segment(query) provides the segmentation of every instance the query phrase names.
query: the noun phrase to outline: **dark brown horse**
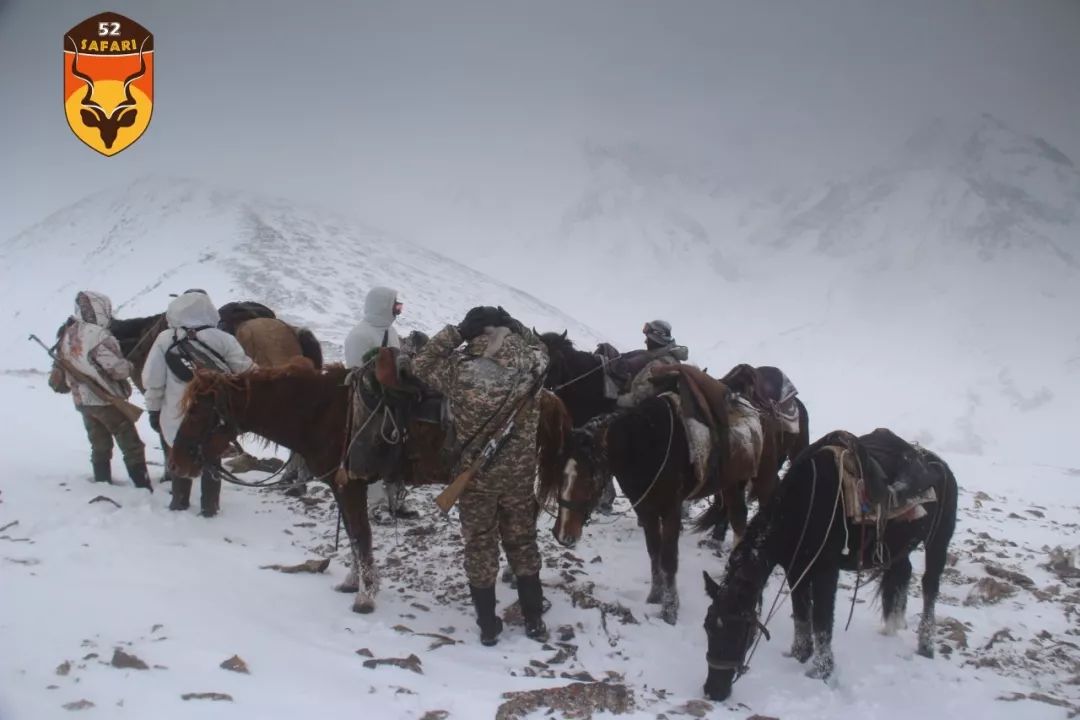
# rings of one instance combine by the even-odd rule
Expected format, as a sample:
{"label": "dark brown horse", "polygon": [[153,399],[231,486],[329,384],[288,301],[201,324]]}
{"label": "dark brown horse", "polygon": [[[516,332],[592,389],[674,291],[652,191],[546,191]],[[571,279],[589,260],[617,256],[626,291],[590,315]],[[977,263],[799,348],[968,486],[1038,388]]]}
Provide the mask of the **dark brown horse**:
{"label": "dark brown horse", "polygon": [[749,484],[762,504],[767,503],[776,485],[780,434],[777,423],[721,384],[692,366],[676,366],[667,380],[683,386],[693,382],[708,393],[714,427],[710,429],[694,418],[684,422],[685,404],[691,401],[691,393],[667,394],[643,401],[638,406],[602,416],[573,431],[567,445],[563,476],[541,474],[541,492],[546,497],[555,496],[559,508],[553,532],[559,543],[572,547],[580,537],[584,525],[599,502],[604,480],[613,473],[631,504],[645,533],[653,583],[646,602],[662,604],[662,617],[672,625],[677,618],[678,597],[675,583],[682,502],[719,496],[738,537],[746,530],[746,489]]}

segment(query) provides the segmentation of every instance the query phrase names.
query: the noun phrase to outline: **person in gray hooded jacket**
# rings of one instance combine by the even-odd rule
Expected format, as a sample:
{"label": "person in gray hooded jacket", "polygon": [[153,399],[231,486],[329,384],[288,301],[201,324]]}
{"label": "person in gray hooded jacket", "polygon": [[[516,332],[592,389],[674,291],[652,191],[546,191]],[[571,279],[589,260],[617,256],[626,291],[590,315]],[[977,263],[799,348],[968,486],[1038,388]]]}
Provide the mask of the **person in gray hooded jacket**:
{"label": "person in gray hooded jacket", "polygon": [[[365,298],[363,319],[349,333],[344,344],[345,366],[351,368],[361,367],[371,351],[383,346],[400,349],[401,343],[398,334],[393,325],[403,308],[395,289],[383,286],[376,286],[369,291]],[[403,484],[384,481],[384,487],[388,506],[392,514],[400,518],[410,519],[418,517],[419,513],[407,506],[404,500],[405,490]]]}

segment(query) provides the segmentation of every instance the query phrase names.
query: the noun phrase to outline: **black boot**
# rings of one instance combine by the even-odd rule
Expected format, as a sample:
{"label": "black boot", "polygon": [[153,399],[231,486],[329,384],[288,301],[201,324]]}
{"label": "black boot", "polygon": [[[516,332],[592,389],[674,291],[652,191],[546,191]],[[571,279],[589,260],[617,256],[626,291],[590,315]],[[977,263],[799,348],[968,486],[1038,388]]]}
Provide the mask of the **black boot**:
{"label": "black boot", "polygon": [[190,506],[190,494],[193,482],[191,478],[174,476],[172,482],[172,499],[168,508],[173,511],[180,511],[187,510]]}
{"label": "black boot", "polygon": [[110,484],[112,480],[111,475],[111,461],[105,460],[107,461],[96,461],[92,462],[94,482],[98,482]]}
{"label": "black boot", "polygon": [[538,573],[526,576],[518,576],[518,592],[520,605],[524,622],[526,636],[540,642],[546,642],[549,636],[548,630],[542,619],[543,607],[543,592]]}
{"label": "black boot", "polygon": [[485,646],[492,646],[496,644],[503,627],[502,620],[495,614],[495,606],[496,600],[494,587],[486,587],[482,588],[470,585],[470,589],[480,631],[481,644]]}
{"label": "black boot", "polygon": [[220,508],[220,500],[221,480],[215,476],[209,469],[204,469],[201,479],[201,493],[200,500],[201,510],[200,515],[204,517],[212,517],[216,515]]}
{"label": "black boot", "polygon": [[153,493],[153,489],[150,481],[146,464],[144,463],[126,464],[129,477],[136,488],[141,488],[146,489]]}

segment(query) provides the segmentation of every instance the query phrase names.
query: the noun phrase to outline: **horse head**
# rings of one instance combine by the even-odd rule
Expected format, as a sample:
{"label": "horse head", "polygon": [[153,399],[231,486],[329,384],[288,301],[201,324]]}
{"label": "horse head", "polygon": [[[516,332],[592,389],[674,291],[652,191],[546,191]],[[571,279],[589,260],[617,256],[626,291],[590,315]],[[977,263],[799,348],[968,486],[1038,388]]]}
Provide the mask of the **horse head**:
{"label": "horse head", "polygon": [[572,341],[568,339],[568,331],[562,333],[552,332],[540,333],[533,328],[534,333],[543,343],[547,349],[549,357],[549,365],[547,377],[545,381],[545,387],[552,388],[570,380],[570,370],[568,366],[569,358],[576,350]]}
{"label": "horse head", "polygon": [[606,481],[610,475],[606,455],[606,440],[608,417],[595,419],[584,426],[569,433],[564,453],[564,461],[556,500],[559,508],[552,534],[559,543],[566,547],[573,547],[580,538],[583,528],[600,501]]}
{"label": "horse head", "polygon": [[[730,696],[735,680],[748,669],[746,662],[747,656],[755,642],[759,630],[769,636],[757,616],[757,599],[739,590],[739,584],[726,581],[721,584],[716,583],[707,572],[703,571],[706,592],[712,600],[706,614],[704,626],[707,637],[707,675],[704,690],[707,697],[716,702],[722,702]],[[729,579],[736,567],[733,561],[729,559]]]}
{"label": "horse head", "polygon": [[179,477],[196,478],[201,472],[203,467],[218,461],[240,432],[230,418],[229,403],[229,391],[236,389],[237,378],[208,370],[198,370],[186,389],[181,405],[184,416],[169,453],[169,470]]}

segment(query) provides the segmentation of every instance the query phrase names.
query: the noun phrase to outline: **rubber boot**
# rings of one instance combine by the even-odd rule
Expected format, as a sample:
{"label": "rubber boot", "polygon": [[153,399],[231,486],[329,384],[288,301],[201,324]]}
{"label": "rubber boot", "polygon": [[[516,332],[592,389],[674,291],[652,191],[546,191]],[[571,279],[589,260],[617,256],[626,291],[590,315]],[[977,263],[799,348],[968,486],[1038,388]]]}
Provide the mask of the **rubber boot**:
{"label": "rubber boot", "polygon": [[132,481],[135,487],[146,489],[153,493],[153,489],[150,481],[147,467],[145,463],[126,464],[129,477]]}
{"label": "rubber boot", "polygon": [[189,478],[174,476],[172,482],[172,499],[169,506],[169,510],[176,511],[180,511],[187,510],[190,506],[190,494],[193,481]]}
{"label": "rubber boot", "polygon": [[538,574],[523,576],[518,576],[518,594],[524,622],[526,637],[541,642],[546,642],[549,636],[548,630],[542,618],[543,608],[543,591]]}
{"label": "rubber boot", "polygon": [[470,589],[477,618],[476,622],[480,629],[480,641],[483,646],[492,646],[497,643],[499,634],[504,630],[502,621],[495,613],[495,587],[486,587],[482,588],[470,585]]}
{"label": "rubber boot", "polygon": [[92,463],[94,482],[97,482],[111,484],[112,480],[111,475],[111,461],[97,461]]}
{"label": "rubber boot", "polygon": [[200,515],[207,518],[213,517],[218,513],[220,506],[220,502],[221,480],[213,475],[209,469],[204,469],[201,478],[201,493],[200,500],[201,510]]}

